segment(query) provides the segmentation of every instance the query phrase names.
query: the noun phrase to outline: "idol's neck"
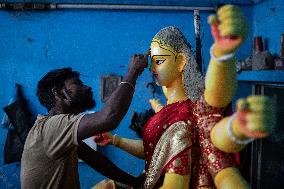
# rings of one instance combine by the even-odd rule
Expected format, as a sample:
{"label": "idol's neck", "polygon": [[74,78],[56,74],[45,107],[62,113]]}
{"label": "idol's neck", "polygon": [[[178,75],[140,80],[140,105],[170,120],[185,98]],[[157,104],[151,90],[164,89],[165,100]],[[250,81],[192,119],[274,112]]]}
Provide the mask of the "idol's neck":
{"label": "idol's neck", "polygon": [[170,86],[167,86],[167,103],[168,105],[176,102],[180,102],[188,99],[188,97],[187,97],[183,87],[182,79],[181,77],[172,82]]}

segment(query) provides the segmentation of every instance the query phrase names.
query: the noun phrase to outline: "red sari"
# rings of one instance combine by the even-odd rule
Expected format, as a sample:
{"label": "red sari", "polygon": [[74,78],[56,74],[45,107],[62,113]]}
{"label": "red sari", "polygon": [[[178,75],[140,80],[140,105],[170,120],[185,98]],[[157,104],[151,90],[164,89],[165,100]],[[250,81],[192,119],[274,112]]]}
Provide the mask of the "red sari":
{"label": "red sari", "polygon": [[162,185],[163,179],[165,172],[172,172],[185,175],[189,174],[190,170],[190,161],[189,161],[192,146],[193,130],[192,126],[193,124],[188,121],[193,120],[193,115],[190,109],[193,103],[189,100],[175,103],[166,106],[156,114],[145,124],[143,132],[143,139],[145,156],[145,160],[146,182],[144,186],[146,188],[156,188]]}
{"label": "red sari", "polygon": [[199,100],[195,102],[193,110],[193,114],[195,115],[195,123],[194,127],[196,135],[195,144],[194,143],[195,149],[193,165],[194,168],[192,177],[191,188],[197,189],[202,187],[209,188],[215,188],[213,180],[217,173],[224,169],[228,167],[235,167],[235,162],[233,159],[231,154],[223,152],[215,147],[211,141],[210,134],[212,129],[223,117],[225,108],[216,108],[208,105],[203,96]]}
{"label": "red sari", "polygon": [[224,153],[214,147],[210,140],[210,132],[213,126],[223,117],[221,115],[224,109],[213,108],[206,103],[203,97],[202,97],[194,103],[188,100],[171,104],[166,106],[156,114],[145,124],[143,132],[143,138],[145,157],[145,162],[146,180],[144,188],[157,188],[162,185],[165,173],[174,173],[182,175],[187,175],[191,174],[191,188],[210,187],[214,188],[214,186],[212,178],[223,168],[235,166],[230,156],[230,155]]}

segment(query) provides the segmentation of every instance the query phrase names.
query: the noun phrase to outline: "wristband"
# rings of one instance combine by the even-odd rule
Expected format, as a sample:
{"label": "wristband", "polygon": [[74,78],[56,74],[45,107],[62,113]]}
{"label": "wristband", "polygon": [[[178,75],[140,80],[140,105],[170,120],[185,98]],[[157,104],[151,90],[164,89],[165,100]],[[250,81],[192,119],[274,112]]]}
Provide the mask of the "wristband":
{"label": "wristband", "polygon": [[115,147],[115,141],[117,134],[114,134],[112,138],[112,143]]}
{"label": "wristband", "polygon": [[254,139],[255,138],[251,138],[244,140],[240,140],[233,134],[232,127],[232,123],[235,118],[236,118],[236,114],[233,114],[230,118],[227,125],[227,133],[229,137],[234,143],[242,145],[245,145],[253,141]]}
{"label": "wristband", "polygon": [[210,49],[210,55],[212,59],[218,62],[222,62],[232,59],[235,55],[235,53],[232,53],[224,55],[220,57],[216,57],[213,52],[214,46],[214,44],[213,44]]}
{"label": "wristband", "polygon": [[156,110],[160,107],[162,107],[162,105],[158,103],[155,107],[155,111]]}
{"label": "wristband", "polygon": [[121,83],[120,81],[120,85],[125,84],[129,85],[134,91],[135,88],[131,83],[126,81],[122,81]]}

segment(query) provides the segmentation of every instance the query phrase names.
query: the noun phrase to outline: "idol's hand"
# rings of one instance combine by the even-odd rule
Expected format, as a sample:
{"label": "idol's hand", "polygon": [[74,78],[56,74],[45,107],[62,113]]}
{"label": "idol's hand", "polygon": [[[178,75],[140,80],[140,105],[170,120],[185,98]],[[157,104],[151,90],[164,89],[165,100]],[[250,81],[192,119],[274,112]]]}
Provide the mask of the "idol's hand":
{"label": "idol's hand", "polygon": [[161,104],[159,99],[150,99],[149,102],[153,110],[156,111],[157,109],[161,109],[163,107],[162,104]]}
{"label": "idol's hand", "polygon": [[113,136],[111,132],[108,132],[104,133],[98,134],[94,136],[94,140],[96,143],[97,144],[100,146],[105,146],[113,144]]}
{"label": "idol's hand", "polygon": [[144,68],[146,68],[148,65],[148,54],[143,55],[141,54],[136,54],[132,56],[131,59],[129,66],[129,71],[133,71],[139,75],[143,72]]}
{"label": "idol's hand", "polygon": [[238,7],[231,5],[226,5],[222,7],[217,11],[217,15],[212,15],[208,17],[208,22],[211,26],[211,32],[215,42],[214,50],[213,51],[215,56],[220,56],[231,53],[235,52],[246,38],[248,33],[248,28],[245,17],[242,13],[240,9]]}
{"label": "idol's hand", "polygon": [[257,138],[261,138],[265,137],[273,132],[274,129],[276,124],[276,117],[275,106],[272,99],[269,98],[265,96],[260,96],[255,95],[245,98],[247,99],[242,99],[238,100],[237,105],[237,118],[238,122],[240,125],[240,129],[244,135],[245,134],[248,137]]}

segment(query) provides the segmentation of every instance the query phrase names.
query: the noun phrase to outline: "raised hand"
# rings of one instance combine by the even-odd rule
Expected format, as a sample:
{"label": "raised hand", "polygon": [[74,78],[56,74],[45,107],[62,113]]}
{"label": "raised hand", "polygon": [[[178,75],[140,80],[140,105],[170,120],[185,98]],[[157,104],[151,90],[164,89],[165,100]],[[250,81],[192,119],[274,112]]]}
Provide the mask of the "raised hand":
{"label": "raised hand", "polygon": [[96,143],[97,144],[100,146],[105,146],[114,144],[113,143],[113,136],[111,132],[108,132],[104,133],[98,134],[94,136],[94,140]]}
{"label": "raised hand", "polygon": [[245,98],[247,99],[242,99],[238,100],[237,105],[237,118],[238,122],[240,125],[240,129],[247,137],[258,138],[266,137],[268,135],[272,133],[275,128],[276,122],[276,118],[275,105],[272,99],[269,98],[265,96],[260,96],[255,95]]}
{"label": "raised hand", "polygon": [[215,43],[214,53],[216,57],[226,54],[232,53],[236,51],[241,44],[246,38],[248,33],[248,28],[245,17],[244,16],[239,8],[235,6],[231,5],[225,5],[218,10],[217,15],[212,15],[208,17],[208,22],[211,26],[211,30]]}
{"label": "raised hand", "polygon": [[136,54],[131,57],[131,60],[129,64],[129,71],[133,71],[139,75],[143,72],[144,68],[146,68],[148,65],[148,53],[146,54]]}

